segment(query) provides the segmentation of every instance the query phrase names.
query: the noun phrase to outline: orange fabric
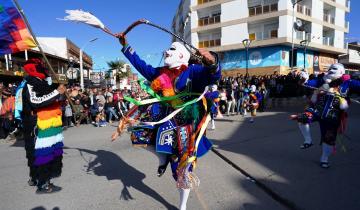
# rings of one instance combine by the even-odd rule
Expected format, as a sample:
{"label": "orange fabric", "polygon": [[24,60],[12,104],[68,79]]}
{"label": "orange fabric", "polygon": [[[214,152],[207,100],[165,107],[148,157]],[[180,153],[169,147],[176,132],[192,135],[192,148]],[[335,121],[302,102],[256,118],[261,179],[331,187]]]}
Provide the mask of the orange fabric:
{"label": "orange fabric", "polygon": [[62,111],[59,104],[57,103],[56,103],[52,105],[47,107],[42,108],[37,110],[37,115],[38,119],[43,120],[47,120],[53,118],[55,118],[59,116],[62,116]]}
{"label": "orange fabric", "polygon": [[3,101],[2,106],[0,110],[0,115],[5,115],[5,114],[14,112],[15,104],[15,97],[11,96],[13,97],[10,97],[4,100],[4,103]]}

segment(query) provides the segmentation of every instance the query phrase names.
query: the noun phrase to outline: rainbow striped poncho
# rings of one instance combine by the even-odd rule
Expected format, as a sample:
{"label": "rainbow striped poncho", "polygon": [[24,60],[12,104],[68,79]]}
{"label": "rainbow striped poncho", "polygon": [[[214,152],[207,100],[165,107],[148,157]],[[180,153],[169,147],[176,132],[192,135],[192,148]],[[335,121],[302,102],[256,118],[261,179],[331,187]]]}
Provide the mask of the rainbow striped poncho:
{"label": "rainbow striped poncho", "polygon": [[35,144],[35,160],[34,164],[37,166],[44,165],[54,160],[58,157],[62,156],[63,152],[63,140],[64,138],[62,132],[62,112],[59,102],[52,105],[44,108],[37,109],[37,125],[38,131],[37,138]]}

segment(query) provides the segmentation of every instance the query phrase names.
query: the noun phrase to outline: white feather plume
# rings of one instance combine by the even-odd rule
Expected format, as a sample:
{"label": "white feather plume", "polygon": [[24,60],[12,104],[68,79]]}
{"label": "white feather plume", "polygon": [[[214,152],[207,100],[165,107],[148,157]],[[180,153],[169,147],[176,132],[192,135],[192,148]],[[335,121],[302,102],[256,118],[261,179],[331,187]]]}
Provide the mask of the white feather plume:
{"label": "white feather plume", "polygon": [[59,20],[71,21],[84,23],[98,28],[105,29],[105,26],[98,18],[91,14],[91,13],[80,10],[68,10],[64,11],[69,14],[62,19]]}

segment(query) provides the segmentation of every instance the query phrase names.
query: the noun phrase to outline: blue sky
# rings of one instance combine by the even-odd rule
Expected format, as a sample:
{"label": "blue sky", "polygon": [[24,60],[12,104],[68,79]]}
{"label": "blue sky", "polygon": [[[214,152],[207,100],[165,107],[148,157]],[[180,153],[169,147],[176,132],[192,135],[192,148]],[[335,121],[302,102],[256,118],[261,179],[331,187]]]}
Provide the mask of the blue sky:
{"label": "blue sky", "polygon": [[[97,37],[99,39],[86,47],[85,51],[91,55],[95,64],[93,69],[106,68],[106,61],[118,59],[126,60],[120,51],[121,47],[116,39],[95,28],[82,24],[76,24],[72,22],[62,21],[56,19],[65,17],[65,9],[82,9],[85,11],[89,11],[99,18],[102,22],[114,32],[118,32],[122,31],[133,22],[141,18],[145,18],[157,24],[170,29],[173,17],[180,0],[76,0],[18,0],[24,11],[37,37],[38,36],[67,37],[80,47],[89,40]],[[134,29],[128,36],[128,41],[147,62],[155,66],[159,65],[162,51],[168,47],[171,41],[171,36],[165,33],[146,25],[142,25]],[[351,0],[351,11],[347,18],[350,22],[350,33],[346,36],[350,38],[349,41],[360,41],[360,25],[358,21],[360,20],[360,0]]]}
{"label": "blue sky", "polygon": [[[93,38],[100,38],[86,47],[84,51],[91,55],[95,64],[93,69],[106,68],[106,61],[114,60],[119,58],[125,60],[121,52],[121,46],[117,40],[98,29],[82,24],[78,24],[67,21],[60,21],[56,19],[66,16],[65,9],[81,9],[85,11],[89,11],[96,16],[109,28],[115,33],[125,30],[130,24],[139,19],[145,18],[170,30],[173,16],[181,0],[134,0],[130,1],[126,0],[33,0],[18,0],[25,13],[36,36],[67,37],[80,47]],[[128,41],[144,59],[153,65],[157,66],[160,61],[162,51],[170,46],[172,36],[146,25],[140,25],[128,34]]]}

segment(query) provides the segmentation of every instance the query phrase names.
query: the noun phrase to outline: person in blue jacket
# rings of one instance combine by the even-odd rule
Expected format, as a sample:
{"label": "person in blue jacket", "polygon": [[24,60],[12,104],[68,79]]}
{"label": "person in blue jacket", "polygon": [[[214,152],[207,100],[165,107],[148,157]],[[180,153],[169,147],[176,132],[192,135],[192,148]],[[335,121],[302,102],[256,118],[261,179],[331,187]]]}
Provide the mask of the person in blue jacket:
{"label": "person in blue jacket", "polygon": [[[158,103],[150,104],[146,109],[139,107],[139,110],[146,110],[141,116],[139,125],[131,127],[132,132],[131,139],[134,143],[143,143],[155,145],[156,154],[159,158],[158,176],[161,176],[165,171],[168,163],[170,162],[173,176],[180,191],[180,204],[179,209],[185,210],[190,189],[199,184],[198,178],[192,172],[197,158],[202,156],[211,148],[212,144],[203,134],[207,124],[212,100],[206,98],[205,93],[208,85],[215,84],[220,78],[221,74],[221,70],[217,54],[200,48],[197,55],[202,57],[201,64],[197,63],[189,64],[191,54],[188,50],[182,43],[176,42],[172,43],[169,49],[164,52],[164,66],[160,67],[154,67],[148,64],[138,56],[134,49],[128,44],[124,34],[116,34],[123,46],[122,51],[125,56],[141,75],[147,80],[146,84],[156,96],[162,100]],[[144,126],[144,121],[158,121],[150,126]],[[123,124],[119,122],[119,127],[117,134],[121,133],[120,128]]]}
{"label": "person in blue jacket", "polygon": [[295,115],[291,115],[291,118],[298,121],[299,128],[304,138],[304,142],[301,146],[301,149],[307,149],[313,145],[310,130],[310,123],[317,121],[320,125],[322,150],[322,154],[320,160],[320,166],[323,168],[329,168],[330,165],[328,160],[332,152],[335,151],[335,146],[338,130],[343,131],[347,114],[346,115],[346,110],[348,107],[348,91],[360,92],[360,81],[351,80],[349,75],[346,75],[344,66],[339,63],[331,65],[328,70],[322,78],[316,78],[309,80],[306,72],[300,72],[305,81],[304,86],[317,89],[311,98],[311,103],[310,107],[306,109],[304,113]]}

